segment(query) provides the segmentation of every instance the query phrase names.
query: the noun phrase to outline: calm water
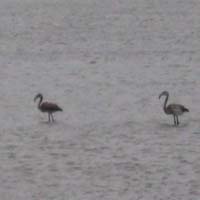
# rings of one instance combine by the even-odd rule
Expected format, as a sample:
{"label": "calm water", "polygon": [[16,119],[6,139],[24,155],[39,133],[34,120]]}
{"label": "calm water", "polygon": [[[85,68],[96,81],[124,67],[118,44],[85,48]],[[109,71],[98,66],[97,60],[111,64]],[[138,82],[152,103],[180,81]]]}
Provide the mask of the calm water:
{"label": "calm water", "polygon": [[[0,31],[1,40],[0,51],[1,62],[0,67],[1,91],[0,104],[1,114],[0,125],[0,195],[2,200],[64,200],[69,199],[77,200],[81,199],[90,200],[98,199],[109,200],[130,200],[134,199],[147,200],[198,200],[200,195],[199,159],[200,153],[200,131],[199,122],[200,110],[198,106],[200,101],[199,88],[200,83],[199,54],[199,4],[197,0],[187,1],[148,1],[142,0],[128,1],[112,0],[108,1],[86,0],[65,1],[41,0],[43,1],[2,0],[0,11],[1,20]],[[184,104],[191,111],[180,118],[181,124],[178,128],[174,127],[172,117],[164,115],[162,108],[163,101],[158,99],[158,94],[163,90],[167,90],[171,93],[170,102],[174,101]],[[42,92],[46,100],[56,102],[63,108],[64,112],[55,114],[56,123],[52,124],[47,123],[47,115],[40,113],[33,99],[37,92]]]}

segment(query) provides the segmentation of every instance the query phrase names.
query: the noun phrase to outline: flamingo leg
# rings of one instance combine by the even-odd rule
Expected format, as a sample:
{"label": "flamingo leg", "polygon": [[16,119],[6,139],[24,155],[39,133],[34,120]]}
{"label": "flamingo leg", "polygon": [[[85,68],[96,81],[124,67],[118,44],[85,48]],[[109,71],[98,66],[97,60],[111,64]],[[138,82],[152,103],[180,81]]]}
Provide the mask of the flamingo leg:
{"label": "flamingo leg", "polygon": [[175,115],[173,115],[174,119],[174,124],[176,127],[176,119]]}
{"label": "flamingo leg", "polygon": [[52,121],[50,119],[50,113],[48,113],[48,122]]}
{"label": "flamingo leg", "polygon": [[177,120],[177,125],[179,125],[179,121],[178,116],[176,116]]}
{"label": "flamingo leg", "polygon": [[53,114],[51,112],[51,117],[53,123],[54,121]]}

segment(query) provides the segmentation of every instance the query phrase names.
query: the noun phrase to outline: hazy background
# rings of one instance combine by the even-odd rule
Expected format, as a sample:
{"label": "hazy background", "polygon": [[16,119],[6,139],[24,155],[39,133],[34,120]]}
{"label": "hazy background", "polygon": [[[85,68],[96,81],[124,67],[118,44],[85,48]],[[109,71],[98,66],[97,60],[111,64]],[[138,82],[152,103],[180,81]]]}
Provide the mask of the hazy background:
{"label": "hazy background", "polygon": [[[199,200],[200,196],[200,70],[200,4],[198,0],[72,0],[0,0],[0,108],[1,114],[0,125],[0,199],[7,200],[129,200]],[[173,118],[164,114],[162,107],[164,99],[159,100],[157,95],[164,90],[168,90],[171,96],[170,101],[184,104],[191,111],[180,118],[181,125],[177,128],[173,126]],[[55,102],[63,108],[65,112],[55,114],[56,124],[47,124],[47,115],[39,112],[33,98],[37,92],[42,92],[46,100]]]}

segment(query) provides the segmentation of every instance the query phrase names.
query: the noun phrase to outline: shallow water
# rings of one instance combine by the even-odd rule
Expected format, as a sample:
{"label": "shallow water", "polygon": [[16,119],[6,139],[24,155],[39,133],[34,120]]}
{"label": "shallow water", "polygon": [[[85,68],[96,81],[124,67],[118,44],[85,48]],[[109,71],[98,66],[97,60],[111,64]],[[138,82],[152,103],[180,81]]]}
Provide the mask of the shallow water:
{"label": "shallow water", "polygon": [[[69,1],[46,1],[2,0],[0,9],[1,23],[0,27],[1,43],[0,47],[1,67],[0,108],[2,114],[0,132],[0,193],[1,199],[8,200],[31,200],[46,199],[50,200],[81,199],[91,200],[96,199],[125,199],[156,200],[175,199],[198,200],[200,195],[200,137],[199,132],[200,110],[198,106],[200,101],[199,88],[200,83],[199,54],[199,4],[197,0],[187,1],[143,1],[116,0],[104,1],[81,0]],[[189,108],[190,112],[180,117],[180,127],[173,126],[173,118],[165,115],[162,109],[163,101],[158,99],[158,94],[167,89],[170,93],[170,102],[179,102]],[[37,110],[37,106],[33,101],[34,95],[39,92],[43,93],[45,100],[56,102],[63,108],[64,112],[55,114],[56,123],[52,124],[47,123],[48,117]]]}

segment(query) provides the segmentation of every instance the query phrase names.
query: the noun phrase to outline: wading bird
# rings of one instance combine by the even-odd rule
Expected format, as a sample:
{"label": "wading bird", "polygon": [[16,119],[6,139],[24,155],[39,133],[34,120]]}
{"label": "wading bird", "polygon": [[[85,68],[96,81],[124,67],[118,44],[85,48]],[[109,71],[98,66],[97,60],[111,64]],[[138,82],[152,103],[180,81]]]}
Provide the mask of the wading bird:
{"label": "wading bird", "polygon": [[57,104],[49,102],[42,102],[43,100],[43,95],[39,93],[34,97],[34,103],[39,97],[38,108],[41,112],[45,112],[48,113],[48,121],[51,122],[51,121],[53,122],[54,121],[53,114],[53,113],[58,111],[62,111],[62,110]]}
{"label": "wading bird", "polygon": [[167,107],[167,104],[169,96],[169,92],[168,91],[164,91],[159,95],[159,99],[163,96],[165,96],[165,99],[163,109],[165,113],[169,115],[173,115],[174,119],[174,125],[177,126],[179,125],[179,121],[178,116],[183,114],[185,112],[189,112],[189,110],[182,105],[178,104],[169,104]]}

